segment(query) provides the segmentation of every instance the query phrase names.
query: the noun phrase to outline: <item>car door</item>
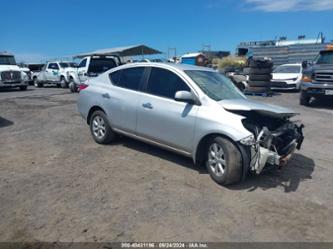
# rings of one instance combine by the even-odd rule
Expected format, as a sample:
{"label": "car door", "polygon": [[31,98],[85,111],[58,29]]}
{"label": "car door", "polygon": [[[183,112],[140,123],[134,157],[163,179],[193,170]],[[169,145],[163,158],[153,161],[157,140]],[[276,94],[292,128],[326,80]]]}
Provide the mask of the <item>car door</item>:
{"label": "car door", "polygon": [[112,127],[120,130],[134,134],[136,130],[137,118],[137,108],[139,101],[141,93],[139,91],[141,87],[145,69],[145,67],[134,67],[120,70],[110,73],[109,77],[112,84],[107,85],[107,87],[103,93],[104,102],[105,104],[107,113],[110,118],[110,122]]}
{"label": "car door", "polygon": [[45,73],[46,79],[46,80],[51,81],[57,81],[59,73],[59,69],[60,69],[58,64],[56,63],[49,63],[46,69],[46,75]]}
{"label": "car door", "polygon": [[82,82],[86,81],[88,79],[88,75],[87,74],[89,61],[87,60],[90,58],[86,58],[84,59],[80,62],[77,70],[78,74],[79,81]]}
{"label": "car door", "polygon": [[196,116],[198,110],[198,106],[183,102],[179,102],[174,100],[175,93],[178,91],[191,91],[191,89],[183,79],[174,72],[162,68],[152,67],[144,91],[141,96],[138,107],[137,128],[137,133],[141,136],[186,152],[191,152],[193,139]]}

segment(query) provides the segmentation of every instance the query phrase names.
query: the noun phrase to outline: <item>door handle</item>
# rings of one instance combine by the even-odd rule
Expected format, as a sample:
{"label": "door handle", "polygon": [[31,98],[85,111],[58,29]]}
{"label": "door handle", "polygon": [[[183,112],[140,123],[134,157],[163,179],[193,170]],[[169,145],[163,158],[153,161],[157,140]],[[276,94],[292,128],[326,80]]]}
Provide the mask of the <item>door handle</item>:
{"label": "door handle", "polygon": [[108,99],[110,98],[110,95],[108,93],[104,93],[103,95],[102,93],[102,97]]}
{"label": "door handle", "polygon": [[146,103],[142,104],[142,107],[148,109],[153,109],[153,108],[152,104],[148,102],[149,103]]}

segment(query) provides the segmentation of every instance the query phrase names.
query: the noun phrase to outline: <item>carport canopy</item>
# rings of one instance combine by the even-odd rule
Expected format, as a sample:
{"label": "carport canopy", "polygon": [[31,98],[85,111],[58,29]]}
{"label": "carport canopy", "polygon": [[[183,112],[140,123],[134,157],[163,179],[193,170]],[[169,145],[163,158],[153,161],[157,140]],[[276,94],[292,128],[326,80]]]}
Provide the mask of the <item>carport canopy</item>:
{"label": "carport canopy", "polygon": [[102,49],[86,53],[79,54],[74,56],[74,58],[82,58],[88,56],[112,56],[112,55],[121,57],[130,56],[140,56],[158,54],[159,54],[163,53],[155,49],[149,47],[145,45],[132,45],[134,46],[130,46],[118,47],[114,48]]}

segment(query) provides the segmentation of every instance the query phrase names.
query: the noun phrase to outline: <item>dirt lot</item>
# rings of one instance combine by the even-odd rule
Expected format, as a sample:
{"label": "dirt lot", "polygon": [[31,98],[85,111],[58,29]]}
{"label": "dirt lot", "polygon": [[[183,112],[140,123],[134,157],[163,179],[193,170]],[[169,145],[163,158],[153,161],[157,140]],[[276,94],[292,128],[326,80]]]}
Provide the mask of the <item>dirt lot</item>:
{"label": "dirt lot", "polygon": [[54,88],[33,89],[27,91],[0,91],[0,241],[194,241],[333,241],[333,152],[333,105],[310,108],[298,106],[298,93],[285,93],[269,98],[255,97],[260,101],[275,103],[290,107],[301,113],[299,117],[306,126],[305,133],[306,139],[302,150],[294,155],[286,168],[281,171],[275,170],[260,176],[251,176],[243,183],[227,188],[215,184],[206,172],[193,166],[191,160],[130,139],[122,139],[114,145],[102,146],[95,143],[90,135],[88,127],[78,114],[76,106],[76,95],[66,90]]}

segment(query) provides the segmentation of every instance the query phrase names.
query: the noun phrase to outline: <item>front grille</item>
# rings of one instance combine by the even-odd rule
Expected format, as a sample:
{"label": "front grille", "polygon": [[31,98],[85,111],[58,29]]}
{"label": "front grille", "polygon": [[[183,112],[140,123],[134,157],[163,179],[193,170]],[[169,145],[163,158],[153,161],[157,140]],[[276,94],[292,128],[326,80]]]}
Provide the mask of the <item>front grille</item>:
{"label": "front grille", "polygon": [[333,72],[316,72],[315,75],[315,80],[319,82],[332,83],[333,85]]}
{"label": "front grille", "polygon": [[4,81],[18,82],[21,81],[21,72],[19,71],[5,71],[1,72],[1,80]]}
{"label": "front grille", "polygon": [[286,82],[282,82],[272,81],[271,80],[270,87],[277,88],[296,88],[296,84],[287,84]]}

